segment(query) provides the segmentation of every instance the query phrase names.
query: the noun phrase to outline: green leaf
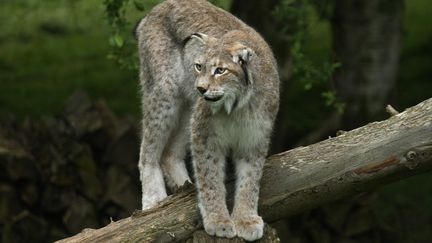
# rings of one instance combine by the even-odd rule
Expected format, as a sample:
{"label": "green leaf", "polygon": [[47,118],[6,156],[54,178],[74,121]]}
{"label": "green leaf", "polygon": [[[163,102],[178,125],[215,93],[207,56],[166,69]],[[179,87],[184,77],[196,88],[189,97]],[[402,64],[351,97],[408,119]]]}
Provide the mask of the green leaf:
{"label": "green leaf", "polygon": [[123,37],[118,34],[113,35],[110,39],[110,45],[121,48],[121,46],[122,48],[124,44],[124,40]]}
{"label": "green leaf", "polygon": [[325,101],[326,106],[330,106],[334,104],[336,99],[336,93],[333,91],[326,91],[321,93],[322,97],[326,100]]}
{"label": "green leaf", "polygon": [[311,90],[312,88],[312,84],[310,81],[309,83],[305,83],[304,85],[304,89],[307,90]]}
{"label": "green leaf", "polygon": [[135,6],[136,9],[140,11],[145,11],[145,7],[143,3],[137,0],[133,0],[135,1],[133,2]]}

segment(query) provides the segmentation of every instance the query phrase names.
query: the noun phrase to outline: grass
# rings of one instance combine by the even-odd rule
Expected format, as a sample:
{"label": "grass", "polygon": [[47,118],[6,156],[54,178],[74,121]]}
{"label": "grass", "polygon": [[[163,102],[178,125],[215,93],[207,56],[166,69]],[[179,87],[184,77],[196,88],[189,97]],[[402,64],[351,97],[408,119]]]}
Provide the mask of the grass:
{"label": "grass", "polygon": [[[64,100],[76,90],[81,89],[87,91],[93,98],[104,98],[112,109],[119,114],[125,113],[139,116],[140,108],[137,71],[123,69],[107,57],[111,50],[108,41],[112,33],[105,15],[103,1],[99,0],[4,0],[0,6],[0,75],[0,117],[12,113],[19,117],[61,113]],[[133,4],[129,4],[127,9],[128,13],[129,28],[153,6],[161,0],[142,0],[146,7],[144,12],[133,11]],[[217,0],[217,4],[226,8],[230,5],[228,0]]]}
{"label": "grass", "polygon": [[[119,68],[114,62],[105,58],[111,50],[108,42],[111,32],[106,20],[102,0],[61,0],[57,1],[45,0],[3,0],[0,10],[0,77],[0,114],[13,113],[19,116],[49,114],[58,113],[62,108],[63,100],[76,89],[85,89],[91,96],[105,98],[116,113],[131,113],[139,116],[138,80],[136,72]],[[432,11],[432,5],[422,0],[411,0],[406,2],[406,11],[404,19],[404,34],[400,77],[396,90],[400,108],[405,108],[431,96],[432,84],[429,79],[430,67],[432,63],[432,49],[429,44],[432,38],[432,25],[428,25],[432,19],[429,13]],[[315,62],[329,60],[331,44],[330,26],[328,22],[313,18],[310,27],[310,37],[306,45],[306,53]],[[134,22],[145,13],[133,12],[128,9],[130,22]],[[159,0],[152,0],[145,3],[150,6],[156,4]],[[227,9],[229,1],[217,1]],[[293,88],[301,90],[301,86]]]}
{"label": "grass", "polygon": [[[10,1],[1,7],[0,13],[3,21],[0,38],[0,49],[2,54],[0,60],[0,115],[14,113],[20,117],[29,115],[34,116],[45,114],[54,114],[61,111],[65,98],[78,89],[86,90],[92,96],[105,98],[110,106],[118,113],[124,113],[139,114],[138,82],[137,74],[133,71],[121,69],[112,61],[106,58],[110,50],[108,42],[110,31],[104,17],[104,9],[100,1],[89,0],[87,1],[76,1],[73,7],[66,1]],[[12,16],[7,18],[3,16]]]}

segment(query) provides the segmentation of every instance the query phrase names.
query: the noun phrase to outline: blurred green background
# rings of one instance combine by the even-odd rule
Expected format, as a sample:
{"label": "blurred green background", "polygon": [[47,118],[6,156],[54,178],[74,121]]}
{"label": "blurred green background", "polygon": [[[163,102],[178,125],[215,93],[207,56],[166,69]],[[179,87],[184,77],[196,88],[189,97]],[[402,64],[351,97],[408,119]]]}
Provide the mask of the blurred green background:
{"label": "blurred green background", "polygon": [[[131,50],[136,44],[132,37],[133,24],[159,1],[129,1],[126,14],[127,22],[120,31],[123,43],[120,48],[109,41],[118,30],[109,23],[105,4],[114,1],[90,0],[1,0],[0,8],[0,120],[13,115],[18,121],[45,116],[53,116],[62,113],[66,99],[76,90],[85,90],[93,99],[102,98],[117,116],[131,115],[138,120],[140,116],[140,102],[137,70],[123,67],[117,56],[129,55],[132,61],[137,61]],[[283,238],[292,242],[367,242],[421,242],[429,242],[432,237],[432,174],[428,173],[386,186],[367,196],[367,203],[361,203],[356,199],[336,203],[335,207],[341,210],[345,207],[354,208],[343,216],[346,223],[341,233],[328,229],[327,221],[333,216],[326,216],[326,208],[318,209],[277,224]],[[397,109],[401,111],[424,100],[432,97],[432,2],[424,0],[406,0],[403,7],[400,64],[394,86],[388,100]],[[276,139],[275,152],[283,151],[302,143],[304,137],[320,126],[322,121],[336,110],[334,103],[328,105],[321,95],[333,85],[323,82],[310,89],[294,75],[287,74],[293,78],[284,84],[281,111],[288,111],[287,119],[279,119],[278,128],[288,134]],[[302,53],[310,61],[310,65],[319,67],[321,63],[334,61],[334,47],[332,43],[331,17],[326,16],[327,1],[322,1],[318,8],[307,8],[307,36],[302,41]],[[269,35],[268,39],[281,63],[289,63],[290,46],[281,46],[286,40],[278,42]],[[231,1],[213,1],[226,9],[241,12],[231,8]],[[137,11],[133,2],[138,2],[145,11]],[[280,66],[281,72],[289,72],[285,66]],[[375,117],[384,118],[384,106],[381,113]],[[351,221],[360,222],[356,225],[350,226]],[[294,222],[301,223],[304,227],[296,226]],[[370,238],[364,238],[362,234],[369,234]],[[357,215],[358,210],[364,214]]]}
{"label": "blurred green background", "polygon": [[57,113],[61,111],[65,98],[77,89],[85,90],[94,97],[105,97],[110,106],[118,113],[132,113],[138,116],[139,106],[137,73],[123,69],[107,58],[110,51],[109,38],[111,34],[111,30],[105,15],[105,8],[101,1],[95,0],[78,1],[74,0],[17,0],[4,0],[0,6],[0,19],[1,23],[0,44],[1,55],[0,60],[0,114],[11,112],[22,117]]}
{"label": "blurred green background", "polygon": [[[123,69],[107,58],[111,49],[108,41],[112,34],[112,29],[108,23],[102,0],[3,0],[0,6],[0,19],[1,23],[0,40],[1,55],[0,60],[0,114],[13,113],[21,117],[57,113],[62,109],[63,100],[77,89],[83,89],[90,93],[92,97],[104,97],[116,113],[131,113],[139,117],[139,100],[137,76],[136,71]],[[432,31],[431,3],[423,0],[406,0],[403,21],[403,36],[401,62],[396,91],[397,95],[397,105],[401,110],[432,96],[432,83],[429,79],[431,70],[432,48],[430,44]],[[331,52],[331,38],[330,27],[327,21],[314,18],[309,25],[310,33],[304,51],[313,60],[317,62],[327,60]],[[135,12],[128,16],[131,23],[129,33],[132,33],[133,24],[144,14]],[[159,1],[143,1],[148,9]],[[219,1],[221,6],[229,6],[229,1]],[[294,92],[300,95],[308,92],[301,89]]]}

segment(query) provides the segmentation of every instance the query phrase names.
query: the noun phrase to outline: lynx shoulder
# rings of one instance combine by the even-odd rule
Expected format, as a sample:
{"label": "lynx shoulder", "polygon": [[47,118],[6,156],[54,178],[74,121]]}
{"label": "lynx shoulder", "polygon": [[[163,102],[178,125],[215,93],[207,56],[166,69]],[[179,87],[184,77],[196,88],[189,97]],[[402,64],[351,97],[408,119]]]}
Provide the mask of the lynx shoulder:
{"label": "lynx shoulder", "polygon": [[[276,61],[269,46],[256,31],[229,13],[203,0],[167,0],[156,6],[138,25],[136,31],[139,45],[140,65],[140,79],[142,90],[143,117],[142,138],[139,166],[143,193],[142,201],[143,209],[150,208],[167,196],[165,183],[171,187],[178,187],[190,180],[184,161],[187,149],[191,149],[195,182],[198,192],[198,203],[206,231],[210,234],[225,237],[239,236],[247,240],[261,239],[263,232],[263,222],[257,211],[259,184],[273,126],[279,103],[279,80]],[[230,214],[227,208],[224,182],[226,157],[230,156],[235,166],[237,178],[234,206]]]}

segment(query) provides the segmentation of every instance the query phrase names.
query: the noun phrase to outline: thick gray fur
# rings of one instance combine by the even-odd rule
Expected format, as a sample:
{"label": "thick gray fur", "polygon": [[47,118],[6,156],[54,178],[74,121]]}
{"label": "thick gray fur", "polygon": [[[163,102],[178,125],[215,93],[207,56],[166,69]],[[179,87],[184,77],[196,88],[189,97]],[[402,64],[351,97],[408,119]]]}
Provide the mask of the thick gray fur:
{"label": "thick gray fur", "polygon": [[[203,0],[168,0],[159,4],[139,23],[136,32],[139,43],[140,65],[140,77],[142,90],[143,118],[142,140],[139,165],[143,194],[142,200],[143,210],[152,207],[167,196],[165,182],[170,186],[180,186],[190,180],[184,161],[187,149],[191,148],[196,188],[198,192],[198,204],[207,233],[223,237],[239,236],[247,240],[255,240],[262,237],[264,224],[257,212],[260,179],[279,102],[279,80],[276,62],[270,48],[257,32],[229,13]],[[233,211],[229,213],[226,204],[226,192],[224,184],[226,156],[231,156],[236,169],[236,188]]]}

